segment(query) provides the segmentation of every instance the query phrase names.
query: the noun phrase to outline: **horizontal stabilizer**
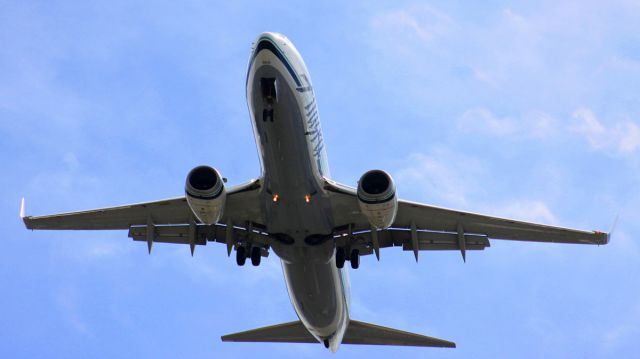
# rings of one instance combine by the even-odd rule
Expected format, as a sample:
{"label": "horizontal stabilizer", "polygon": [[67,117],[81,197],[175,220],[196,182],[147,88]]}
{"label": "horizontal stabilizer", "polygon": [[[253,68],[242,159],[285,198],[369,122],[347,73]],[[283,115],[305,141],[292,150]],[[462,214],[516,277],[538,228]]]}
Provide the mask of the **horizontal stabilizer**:
{"label": "horizontal stabilizer", "polygon": [[227,342],[278,342],[301,343],[319,343],[308,331],[304,326],[301,321],[293,321],[295,322],[290,322],[251,330],[227,335],[221,337],[222,341]]}
{"label": "horizontal stabilizer", "polygon": [[456,343],[445,340],[394,329],[367,323],[353,320],[350,320],[350,322],[342,342],[344,344],[358,344],[381,345],[411,346],[434,347],[439,347],[456,348]]}
{"label": "horizontal stabilizer", "polygon": [[[350,320],[349,324],[341,344],[390,345],[405,346],[439,347],[455,348],[456,344],[452,342],[440,339],[371,324],[353,320]],[[221,338],[223,342],[249,342],[304,343],[318,343],[318,340],[313,337],[304,326],[300,320],[282,324],[226,335]]]}

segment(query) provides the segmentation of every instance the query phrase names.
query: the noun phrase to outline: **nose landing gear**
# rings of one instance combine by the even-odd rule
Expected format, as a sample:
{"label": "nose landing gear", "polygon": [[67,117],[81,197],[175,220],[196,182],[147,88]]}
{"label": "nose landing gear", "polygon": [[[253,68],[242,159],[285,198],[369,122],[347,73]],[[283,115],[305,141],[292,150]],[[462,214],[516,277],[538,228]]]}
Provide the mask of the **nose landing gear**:
{"label": "nose landing gear", "polygon": [[260,82],[261,86],[261,92],[263,100],[265,104],[265,108],[263,110],[263,122],[274,122],[274,111],[273,106],[276,101],[277,103],[277,93],[276,78],[261,78]]}

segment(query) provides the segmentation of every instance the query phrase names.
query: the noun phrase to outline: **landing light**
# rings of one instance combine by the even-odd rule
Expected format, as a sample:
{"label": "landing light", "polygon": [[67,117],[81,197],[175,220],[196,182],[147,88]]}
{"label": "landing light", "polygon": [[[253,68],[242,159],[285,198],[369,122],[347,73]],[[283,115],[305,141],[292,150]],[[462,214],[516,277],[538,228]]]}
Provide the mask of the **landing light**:
{"label": "landing light", "polygon": [[272,198],[272,200],[275,204],[276,201],[277,203],[279,199],[279,195],[278,194],[274,194]]}
{"label": "landing light", "polygon": [[306,203],[310,203],[310,199],[311,199],[310,195],[306,195],[305,194],[304,199]]}

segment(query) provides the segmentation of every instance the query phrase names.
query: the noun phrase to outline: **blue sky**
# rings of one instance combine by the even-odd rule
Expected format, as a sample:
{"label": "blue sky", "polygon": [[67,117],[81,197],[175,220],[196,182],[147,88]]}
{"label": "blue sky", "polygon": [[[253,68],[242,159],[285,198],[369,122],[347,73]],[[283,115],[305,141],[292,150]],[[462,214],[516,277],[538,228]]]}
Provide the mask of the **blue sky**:
{"label": "blue sky", "polygon": [[469,254],[464,265],[458,252],[422,253],[418,265],[411,254],[392,249],[383,251],[380,262],[364,257],[360,270],[351,272],[354,318],[457,341],[456,350],[343,346],[334,357],[471,357],[502,358],[575,357],[612,358],[640,356],[636,342],[640,332],[640,96],[640,2],[626,1],[505,2],[327,2],[319,5],[300,2],[174,2],[110,1],[106,2],[0,1],[0,159],[4,170],[0,178],[0,230],[4,233],[0,255],[0,358],[148,357],[241,358],[251,355],[284,358],[333,356],[319,345],[231,344],[218,341],[222,334],[295,319],[276,256],[269,257],[260,268],[238,268],[222,246],[199,247],[191,259],[188,247],[157,244],[149,257],[144,243],[133,243],[124,232],[27,232],[17,216],[21,197],[26,197],[28,215],[101,207],[181,195],[186,173],[197,164],[211,164],[234,184],[259,175],[259,165],[245,101],[244,78],[251,43],[261,31],[282,31],[297,45],[310,71],[318,101],[333,177],[352,186],[366,169],[383,168],[395,177],[401,197],[427,203],[577,228],[609,230],[619,213],[612,244],[598,247],[492,241],[492,248]]}

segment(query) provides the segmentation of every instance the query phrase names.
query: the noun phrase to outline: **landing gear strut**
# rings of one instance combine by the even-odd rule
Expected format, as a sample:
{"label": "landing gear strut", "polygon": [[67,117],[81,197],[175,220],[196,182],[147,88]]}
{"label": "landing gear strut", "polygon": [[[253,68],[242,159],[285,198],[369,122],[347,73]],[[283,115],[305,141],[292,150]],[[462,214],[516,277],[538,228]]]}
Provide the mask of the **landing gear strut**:
{"label": "landing gear strut", "polygon": [[359,250],[357,249],[353,249],[351,252],[350,258],[351,266],[354,269],[358,269],[359,267],[360,259]]}

